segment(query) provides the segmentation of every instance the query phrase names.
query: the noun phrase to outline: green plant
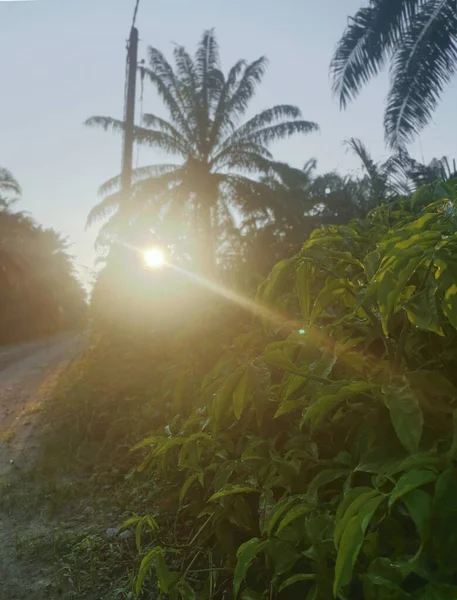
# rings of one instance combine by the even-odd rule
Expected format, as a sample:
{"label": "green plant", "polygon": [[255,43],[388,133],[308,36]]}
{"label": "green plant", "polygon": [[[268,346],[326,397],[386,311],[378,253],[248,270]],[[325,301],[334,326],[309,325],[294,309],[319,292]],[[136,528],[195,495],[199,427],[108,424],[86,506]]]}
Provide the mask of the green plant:
{"label": "green plant", "polygon": [[455,348],[457,340],[457,254],[456,183],[452,181],[423,187],[409,199],[399,200],[396,205],[382,205],[366,218],[343,226],[323,227],[312,234],[298,255],[277,264],[258,292],[260,323],[238,339],[187,398],[194,408],[184,419],[176,409],[164,433],[161,429],[135,447],[144,454],[138,472],[149,474],[157,493],[152,516],[156,525],[149,533],[150,542],[140,548],[144,560],[137,577],[137,593],[144,589],[152,572],[160,593],[175,598],[277,598],[397,600],[403,599],[456,598],[457,586],[454,497],[457,491],[457,438],[453,422],[457,392]]}

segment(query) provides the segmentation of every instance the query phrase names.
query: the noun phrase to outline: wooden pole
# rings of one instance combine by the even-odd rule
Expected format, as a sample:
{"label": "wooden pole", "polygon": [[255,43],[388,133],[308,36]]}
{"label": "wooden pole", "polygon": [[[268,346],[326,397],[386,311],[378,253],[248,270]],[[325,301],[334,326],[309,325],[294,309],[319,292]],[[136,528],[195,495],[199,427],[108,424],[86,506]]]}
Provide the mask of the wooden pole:
{"label": "wooden pole", "polygon": [[124,202],[128,202],[130,196],[132,180],[134,131],[135,106],[136,92],[136,82],[138,55],[138,30],[133,26],[131,30],[127,50],[127,69],[124,119],[125,125],[123,145],[122,172],[121,173],[123,198]]}

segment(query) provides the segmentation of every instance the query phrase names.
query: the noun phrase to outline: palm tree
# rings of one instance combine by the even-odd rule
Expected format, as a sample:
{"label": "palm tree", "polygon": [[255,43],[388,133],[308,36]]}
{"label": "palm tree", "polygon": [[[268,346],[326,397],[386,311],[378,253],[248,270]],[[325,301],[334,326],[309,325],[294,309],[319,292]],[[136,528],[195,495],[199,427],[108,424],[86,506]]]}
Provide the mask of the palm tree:
{"label": "palm tree", "polygon": [[391,80],[384,120],[386,139],[391,147],[399,147],[410,141],[418,131],[428,124],[440,98],[444,85],[448,83],[457,69],[457,13],[455,0],[370,0],[368,6],[362,7],[350,21],[336,49],[331,64],[331,72],[333,79],[333,89],[343,109],[358,95],[362,87],[390,61]]}
{"label": "palm tree", "polygon": [[[225,76],[220,67],[219,50],[213,30],[204,32],[193,59],[181,45],[174,49],[174,69],[159,50],[149,47],[148,52],[149,64],[144,69],[144,74],[154,86],[169,114],[168,120],[153,114],[143,114],[142,125],[135,128],[134,135],[137,143],[150,146],[178,158],[180,162],[172,164],[162,164],[136,169],[134,176],[133,200],[129,205],[134,212],[141,210],[148,202],[161,207],[161,212],[194,222],[194,229],[205,236],[204,252],[210,271],[215,260],[215,237],[221,220],[227,216],[233,204],[243,205],[243,197],[262,185],[251,176],[268,172],[274,163],[269,147],[272,142],[300,133],[305,134],[319,130],[315,123],[303,120],[299,108],[289,105],[278,105],[263,111],[242,123],[250,102],[265,73],[267,61],[263,56],[249,64],[240,59]],[[116,212],[123,201],[118,176],[106,183],[100,190],[105,197],[91,212],[88,218],[89,225],[100,218]],[[123,132],[124,122],[101,116],[89,118],[86,124]]]}

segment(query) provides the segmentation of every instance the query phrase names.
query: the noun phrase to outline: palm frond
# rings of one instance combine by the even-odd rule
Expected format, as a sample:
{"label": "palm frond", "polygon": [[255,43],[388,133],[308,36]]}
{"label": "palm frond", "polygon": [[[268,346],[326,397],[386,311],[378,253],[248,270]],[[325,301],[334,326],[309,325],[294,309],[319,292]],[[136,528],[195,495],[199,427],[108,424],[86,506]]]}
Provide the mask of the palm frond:
{"label": "palm frond", "polygon": [[93,116],[83,121],[85,126],[103,129],[105,131],[112,131],[118,133],[123,133],[125,128],[125,124],[123,121],[109,117],[99,116]]}
{"label": "palm frond", "polygon": [[240,60],[230,69],[229,73],[220,93],[217,106],[215,110],[213,121],[209,138],[209,142],[212,147],[217,143],[228,128],[230,132],[236,127],[227,108],[227,103],[232,96],[233,92],[238,81],[239,76],[246,65],[245,60]]}
{"label": "palm frond", "polygon": [[317,159],[315,158],[309,158],[305,163],[302,169],[303,173],[308,177],[311,177],[312,172],[317,168]]}
{"label": "palm frond", "polygon": [[168,110],[174,122],[179,129],[188,139],[192,139],[192,133],[188,123],[186,112],[186,107],[183,99],[178,80],[171,66],[160,51],[152,47],[148,47],[148,54],[150,68],[143,69],[145,74],[153,84]]}
{"label": "palm frond", "polygon": [[[172,172],[180,168],[180,165],[163,163],[165,164],[160,164],[136,168],[132,172],[132,182],[134,183],[147,178],[155,178]],[[101,198],[114,191],[120,189],[121,181],[121,175],[117,175],[103,183],[98,190],[98,194]]]}
{"label": "palm frond", "polygon": [[175,139],[179,141],[179,143],[182,148],[186,148],[188,153],[194,152],[194,148],[187,138],[178,131],[171,123],[166,120],[162,118],[152,114],[147,113],[143,115],[143,124],[148,128],[155,128],[166,133]]}
{"label": "palm frond", "polygon": [[0,191],[6,192],[10,193],[11,192],[15,194],[20,195],[22,192],[21,188],[19,184],[12,174],[8,169],[0,167]]}
{"label": "palm frond", "polygon": [[382,69],[388,57],[393,51],[396,45],[409,29],[419,9],[427,0],[396,0],[392,1],[378,0],[370,0],[369,6],[362,7],[350,21],[344,33],[338,44],[331,62],[330,70],[333,81],[333,91],[338,98],[341,107],[345,108],[349,101],[355,98],[366,83]]}
{"label": "palm frond", "polygon": [[230,119],[235,123],[245,113],[258,85],[262,80],[269,62],[266,57],[262,56],[245,67],[243,74],[231,96],[226,102],[225,107],[226,118]]}
{"label": "palm frond", "polygon": [[264,110],[256,115],[241,126],[225,141],[223,145],[230,144],[235,140],[248,138],[253,133],[261,129],[269,126],[279,121],[283,121],[285,119],[299,119],[302,117],[302,113],[298,107],[290,105],[277,105],[269,109]]}
{"label": "palm frond", "polygon": [[387,141],[391,147],[399,147],[410,141],[415,134],[428,124],[439,100],[443,89],[457,69],[457,15],[454,0],[429,0],[411,24],[410,28],[401,41],[394,55],[391,72],[392,82],[388,97],[384,123]]}
{"label": "palm frond", "polygon": [[92,226],[96,223],[112,215],[118,211],[122,201],[122,196],[121,192],[116,192],[107,196],[91,209],[86,221],[86,229]]}
{"label": "palm frond", "polygon": [[230,145],[229,145],[212,157],[209,164],[211,168],[216,168],[220,169],[226,167],[230,162],[235,161],[236,163],[236,157],[239,153],[254,152],[266,159],[273,160],[273,155],[265,146],[248,141],[240,141]]}
{"label": "palm frond", "polygon": [[277,124],[257,130],[247,136],[247,140],[254,143],[268,145],[275,141],[284,139],[293,135],[300,134],[306,134],[319,131],[319,126],[313,122],[301,120],[297,121],[290,121]]}

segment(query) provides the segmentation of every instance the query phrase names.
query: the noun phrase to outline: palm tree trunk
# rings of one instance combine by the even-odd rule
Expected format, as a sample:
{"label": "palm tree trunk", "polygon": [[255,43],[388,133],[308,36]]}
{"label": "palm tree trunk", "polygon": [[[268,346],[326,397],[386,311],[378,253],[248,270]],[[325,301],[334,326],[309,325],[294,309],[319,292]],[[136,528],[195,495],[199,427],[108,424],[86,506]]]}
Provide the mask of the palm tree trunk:
{"label": "palm tree trunk", "polygon": [[201,206],[201,221],[203,233],[202,239],[202,243],[200,246],[200,258],[201,266],[204,276],[213,279],[216,274],[215,245],[211,204],[206,203]]}

